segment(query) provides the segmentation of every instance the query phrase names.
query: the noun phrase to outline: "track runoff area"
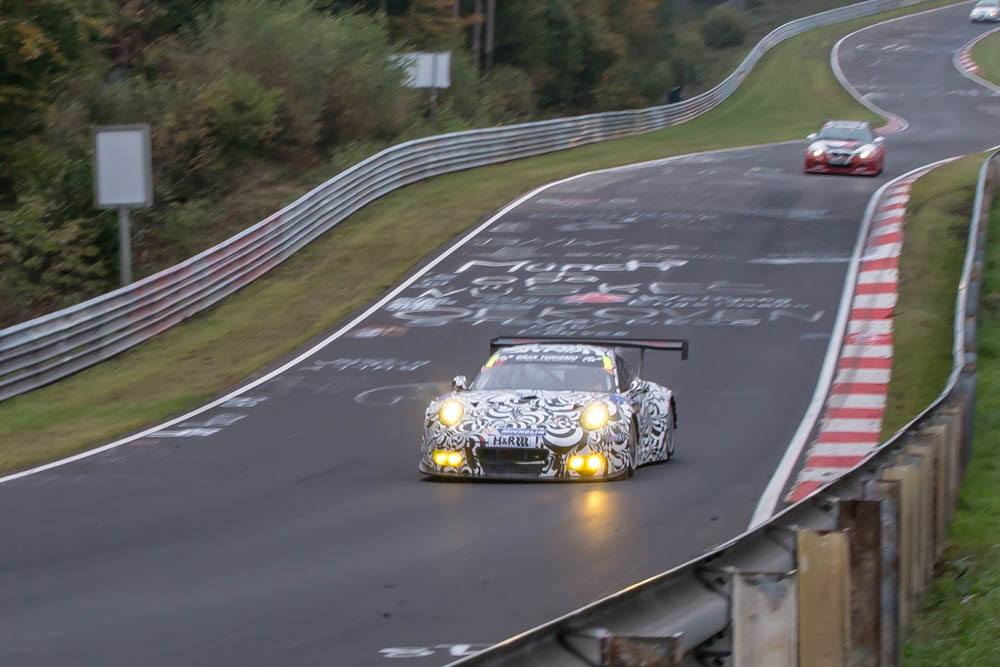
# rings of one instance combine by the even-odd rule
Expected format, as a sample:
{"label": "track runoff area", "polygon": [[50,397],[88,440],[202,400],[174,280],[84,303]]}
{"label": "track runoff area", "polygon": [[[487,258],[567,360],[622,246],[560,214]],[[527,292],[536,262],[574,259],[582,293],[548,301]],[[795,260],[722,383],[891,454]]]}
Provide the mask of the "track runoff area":
{"label": "track runoff area", "polygon": [[[410,665],[441,664],[669,568],[743,531],[788,493],[815,432],[825,388],[816,385],[841,349],[834,344],[845,301],[845,277],[858,260],[862,222],[874,192],[890,180],[924,164],[995,145],[996,98],[953,68],[952,54],[989,26],[971,25],[966,4],[877,25],[844,39],[836,58],[845,78],[860,96],[908,122],[888,137],[886,173],[879,179],[802,175],[803,142],[710,152],[588,174],[549,185],[525,196],[443,251],[371,308],[299,357],[194,413],[88,455],[0,483],[0,502],[10,510],[0,542],[0,665],[108,664],[364,665],[400,658]],[[675,390],[679,409],[678,454],[669,464],[644,468],[628,483],[578,485],[433,483],[415,474],[423,407],[457,374],[473,374],[486,357],[491,335],[571,335],[663,337],[690,339],[690,361],[649,354],[644,375]]]}

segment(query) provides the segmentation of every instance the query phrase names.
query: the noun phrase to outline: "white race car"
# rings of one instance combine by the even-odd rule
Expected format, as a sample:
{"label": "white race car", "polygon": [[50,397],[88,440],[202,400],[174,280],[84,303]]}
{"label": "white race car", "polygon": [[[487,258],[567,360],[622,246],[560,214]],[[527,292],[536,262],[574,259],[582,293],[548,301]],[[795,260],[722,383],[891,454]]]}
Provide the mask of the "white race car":
{"label": "white race car", "polygon": [[453,391],[432,401],[426,411],[418,468],[422,474],[437,477],[526,479],[539,480],[604,480],[629,477],[643,464],[669,460],[676,450],[677,404],[671,389],[638,378],[623,358],[628,351],[638,351],[638,370],[646,350],[677,351],[687,359],[688,341],[549,338],[499,338],[491,341],[491,356],[470,386],[463,375],[452,380]]}
{"label": "white race car", "polygon": [[1000,0],[979,0],[970,12],[970,22],[1000,22]]}

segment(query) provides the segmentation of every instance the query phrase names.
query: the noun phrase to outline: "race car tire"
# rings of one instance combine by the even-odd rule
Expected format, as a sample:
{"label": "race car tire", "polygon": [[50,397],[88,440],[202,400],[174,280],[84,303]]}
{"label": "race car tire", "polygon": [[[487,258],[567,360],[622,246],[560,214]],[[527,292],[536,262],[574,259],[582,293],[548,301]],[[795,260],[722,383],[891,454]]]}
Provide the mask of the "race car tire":
{"label": "race car tire", "polygon": [[636,471],[637,467],[636,463],[638,454],[638,431],[635,420],[633,420],[630,427],[629,440],[629,449],[630,459],[628,469],[624,477],[626,479],[633,477]]}
{"label": "race car tire", "polygon": [[667,426],[668,443],[666,453],[664,458],[664,462],[671,460],[675,453],[677,425],[677,416],[676,401],[671,397],[669,418]]}

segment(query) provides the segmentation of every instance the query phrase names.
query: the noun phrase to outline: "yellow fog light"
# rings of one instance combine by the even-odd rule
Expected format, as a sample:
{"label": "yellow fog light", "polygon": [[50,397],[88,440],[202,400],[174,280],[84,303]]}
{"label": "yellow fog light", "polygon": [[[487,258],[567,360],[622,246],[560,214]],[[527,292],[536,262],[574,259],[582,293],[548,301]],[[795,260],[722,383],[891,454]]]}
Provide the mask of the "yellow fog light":
{"label": "yellow fog light", "polygon": [[597,472],[603,468],[604,464],[604,456],[594,454],[586,457],[586,467],[591,472]]}
{"label": "yellow fog light", "polygon": [[568,464],[569,468],[574,471],[579,471],[583,469],[586,461],[584,456],[579,455],[575,455],[570,457]]}
{"label": "yellow fog light", "polygon": [[447,427],[455,426],[461,420],[464,415],[464,407],[460,401],[453,399],[448,399],[441,404],[438,413],[438,418],[441,424]]}
{"label": "yellow fog light", "polygon": [[609,422],[609,411],[607,406],[604,402],[596,401],[587,405],[581,413],[580,422],[582,427],[589,431],[594,431],[602,428]]}
{"label": "yellow fog light", "polygon": [[462,465],[464,461],[464,457],[463,453],[459,451],[435,450],[432,457],[435,464],[440,467],[458,467]]}

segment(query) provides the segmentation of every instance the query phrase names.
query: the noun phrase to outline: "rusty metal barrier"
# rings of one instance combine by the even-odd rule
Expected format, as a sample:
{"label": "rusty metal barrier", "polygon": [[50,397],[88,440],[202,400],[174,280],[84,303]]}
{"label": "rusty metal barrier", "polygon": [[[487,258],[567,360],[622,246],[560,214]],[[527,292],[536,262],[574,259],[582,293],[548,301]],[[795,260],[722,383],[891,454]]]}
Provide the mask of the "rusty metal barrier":
{"label": "rusty metal barrier", "polygon": [[686,101],[644,109],[586,115],[433,136],[396,145],[354,165],[276,213],[227,240],[187,260],[130,285],[65,309],[0,330],[0,400],[43,386],[127,350],[211,306],[272,269],[301,248],[367,204],[399,188],[433,176],[643,133],[686,122],[716,107],[734,92],[765,53],[780,42],[812,29],[918,3],[923,0],[868,0],[786,23],[765,36],[726,79],[712,89]]}
{"label": "rusty metal barrier", "polygon": [[[900,650],[933,576],[933,566],[943,549],[962,478],[971,455],[976,363],[975,335],[987,220],[1000,173],[999,152],[993,152],[980,169],[961,278],[956,298],[952,373],[937,399],[858,466],[763,524],[703,556],[457,662],[453,666],[532,666],[668,667],[678,660],[631,660],[601,652],[592,640],[589,646],[579,638],[600,636],[605,643],[614,637],[670,638],[688,665],[843,667],[894,667],[900,664]],[[566,652],[564,637],[577,636],[572,652]]]}

